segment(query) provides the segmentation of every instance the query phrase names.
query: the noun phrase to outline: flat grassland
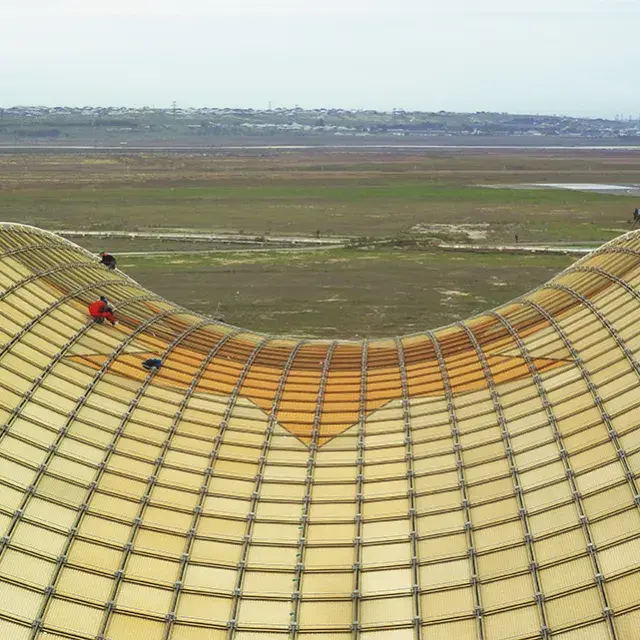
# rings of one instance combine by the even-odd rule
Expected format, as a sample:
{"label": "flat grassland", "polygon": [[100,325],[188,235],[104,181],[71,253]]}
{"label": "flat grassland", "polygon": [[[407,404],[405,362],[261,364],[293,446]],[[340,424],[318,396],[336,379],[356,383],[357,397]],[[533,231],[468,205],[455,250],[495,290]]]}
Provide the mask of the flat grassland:
{"label": "flat grassland", "polygon": [[[324,251],[187,253],[208,248],[200,243],[80,239],[92,251],[102,247],[117,252],[151,251],[146,255],[121,256],[118,265],[148,288],[194,310],[211,313],[219,306],[227,322],[261,331],[333,337],[400,334],[449,323],[507,301],[542,283],[574,260],[567,257],[448,253],[424,247],[423,239],[494,244],[513,243],[517,233],[520,243],[565,244],[601,243],[629,230],[635,198],[558,190],[508,189],[500,185],[554,182],[634,183],[640,175],[639,151],[507,149],[321,149],[297,150],[204,150],[200,152],[161,152],[37,151],[0,153],[0,218],[57,230],[173,230],[231,232],[252,235],[349,236],[365,247]],[[368,248],[365,239],[387,240],[390,248]],[[158,249],[178,251],[168,256],[155,253]],[[400,249],[415,240],[420,248]]]}
{"label": "flat grassland", "polygon": [[370,337],[410,333],[451,323],[503,303],[545,282],[574,261],[565,256],[526,256],[414,251],[364,251],[336,249],[322,252],[250,253],[231,253],[204,255],[177,254],[173,257],[123,257],[118,264],[128,273],[149,288],[195,311],[212,313],[221,302],[220,311],[228,323],[265,332],[328,337]]}

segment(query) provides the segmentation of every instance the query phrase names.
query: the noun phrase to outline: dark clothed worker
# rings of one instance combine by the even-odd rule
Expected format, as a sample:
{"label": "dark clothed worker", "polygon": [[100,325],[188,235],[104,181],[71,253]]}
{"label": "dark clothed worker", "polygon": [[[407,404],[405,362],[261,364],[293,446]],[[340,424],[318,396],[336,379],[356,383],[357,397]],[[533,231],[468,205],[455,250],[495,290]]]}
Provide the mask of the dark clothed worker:
{"label": "dark clothed worker", "polygon": [[142,362],[142,366],[145,370],[150,371],[156,371],[160,368],[162,364],[162,360],[158,358],[150,358]]}
{"label": "dark clothed worker", "polygon": [[101,258],[100,263],[110,270],[115,270],[117,262],[115,256],[105,252],[100,253]]}
{"label": "dark clothed worker", "polygon": [[99,299],[88,305],[88,309],[91,316],[95,321],[97,323],[102,324],[106,318],[115,327],[118,323],[118,322],[106,297],[102,296]]}

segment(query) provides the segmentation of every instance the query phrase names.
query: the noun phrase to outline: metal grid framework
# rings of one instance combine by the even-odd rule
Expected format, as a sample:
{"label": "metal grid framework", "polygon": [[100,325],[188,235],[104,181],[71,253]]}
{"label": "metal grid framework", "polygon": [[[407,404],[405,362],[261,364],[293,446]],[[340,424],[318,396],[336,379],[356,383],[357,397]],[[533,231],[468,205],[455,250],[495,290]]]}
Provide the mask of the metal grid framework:
{"label": "metal grid framework", "polygon": [[[640,230],[610,242],[529,295],[462,323],[414,335],[362,342],[301,340],[261,335],[194,314],[147,292],[120,271],[108,272],[84,249],[28,226],[0,224],[0,637],[15,640],[321,640],[513,640],[517,639],[630,640],[640,637]],[[91,323],[85,305],[102,293],[114,302],[121,321],[117,327]],[[139,363],[152,355],[164,359],[157,373],[143,371]]]}

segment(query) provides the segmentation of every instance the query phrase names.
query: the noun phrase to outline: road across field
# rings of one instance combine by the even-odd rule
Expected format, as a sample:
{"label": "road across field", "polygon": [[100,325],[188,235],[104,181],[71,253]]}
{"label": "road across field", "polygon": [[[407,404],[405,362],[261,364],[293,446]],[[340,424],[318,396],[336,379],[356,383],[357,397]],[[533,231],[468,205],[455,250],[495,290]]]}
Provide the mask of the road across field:
{"label": "road across field", "polygon": [[[196,254],[203,253],[215,253],[219,251],[263,251],[267,250],[284,251],[329,249],[334,248],[346,248],[349,244],[350,238],[317,238],[297,236],[279,236],[257,237],[235,234],[213,234],[170,232],[134,232],[112,231],[58,230],[54,232],[66,238],[81,238],[86,237],[106,239],[153,240],[227,243],[237,245],[250,245],[245,249],[175,250],[114,252],[115,254],[124,256]],[[573,255],[585,255],[594,249],[586,247],[559,245],[504,245],[439,243],[431,245],[431,248],[449,251],[488,253]],[[378,243],[372,241],[369,247],[375,247]]]}

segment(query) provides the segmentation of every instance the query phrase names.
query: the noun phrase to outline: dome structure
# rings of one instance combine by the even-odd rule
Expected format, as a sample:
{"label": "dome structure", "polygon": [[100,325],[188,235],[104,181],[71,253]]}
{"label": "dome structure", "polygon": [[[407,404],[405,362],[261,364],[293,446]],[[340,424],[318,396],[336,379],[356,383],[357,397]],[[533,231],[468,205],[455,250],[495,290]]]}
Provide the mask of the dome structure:
{"label": "dome structure", "polygon": [[[0,224],[0,638],[11,640],[505,640],[547,638],[562,640],[631,640],[640,636],[640,232],[633,232],[603,246],[533,292],[499,308],[448,327],[402,337],[357,341],[304,340],[258,334],[194,314],[144,289],[120,271],[108,271],[87,251],[50,233],[20,225]],[[116,326],[92,322],[86,306],[102,294],[111,301],[121,322]],[[146,371],[140,362],[160,357],[161,369]]]}

